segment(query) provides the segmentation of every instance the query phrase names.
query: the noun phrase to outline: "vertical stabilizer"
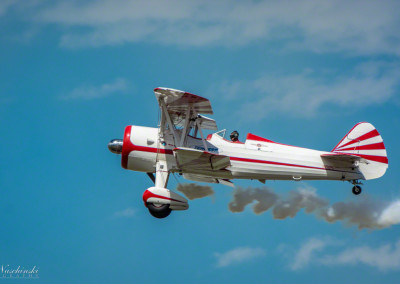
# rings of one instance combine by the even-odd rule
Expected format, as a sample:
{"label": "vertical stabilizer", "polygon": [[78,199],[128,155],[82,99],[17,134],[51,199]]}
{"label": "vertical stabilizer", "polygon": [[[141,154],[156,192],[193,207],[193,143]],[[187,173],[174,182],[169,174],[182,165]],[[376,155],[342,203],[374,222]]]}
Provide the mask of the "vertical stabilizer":
{"label": "vertical stabilizer", "polygon": [[366,179],[372,179],[381,177],[385,173],[388,166],[388,162],[387,153],[381,136],[372,124],[365,122],[360,122],[353,127],[335,147],[332,151],[333,153],[347,154],[359,156],[365,159],[369,163],[360,163],[359,167],[365,178]]}

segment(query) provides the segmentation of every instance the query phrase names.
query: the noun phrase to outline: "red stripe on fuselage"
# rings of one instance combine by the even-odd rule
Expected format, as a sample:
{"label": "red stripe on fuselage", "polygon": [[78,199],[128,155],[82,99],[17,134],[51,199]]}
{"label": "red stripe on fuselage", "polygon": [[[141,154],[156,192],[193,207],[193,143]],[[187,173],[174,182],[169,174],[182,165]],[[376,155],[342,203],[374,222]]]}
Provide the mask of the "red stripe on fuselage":
{"label": "red stripe on fuselage", "polygon": [[248,133],[246,139],[247,140],[259,141],[264,142],[273,143],[277,143],[275,142],[270,140],[253,134],[252,133]]}
{"label": "red stripe on fuselage", "polygon": [[173,154],[173,151],[169,149],[155,148],[154,148],[143,146],[134,145],[134,151],[139,151],[155,153],[166,154]]}
{"label": "red stripe on fuselage", "polygon": [[[321,167],[314,167],[310,166],[293,164],[285,163],[270,161],[253,159],[237,157],[230,157],[231,160],[236,161],[246,162],[253,163],[269,164],[276,165],[293,167],[304,168],[323,170],[335,171],[346,172],[342,170],[338,170],[328,169]],[[148,147],[133,145],[132,150],[132,151],[136,150],[139,151],[157,153],[158,149],[159,153],[166,154],[173,154],[173,151],[169,149],[160,149]]]}
{"label": "red stripe on fuselage", "polygon": [[304,149],[309,149],[303,147],[295,146],[287,144],[279,143],[262,137],[255,135],[251,133],[248,133],[246,139],[247,140],[256,141],[265,142],[269,143],[276,144],[284,146],[299,148]]}

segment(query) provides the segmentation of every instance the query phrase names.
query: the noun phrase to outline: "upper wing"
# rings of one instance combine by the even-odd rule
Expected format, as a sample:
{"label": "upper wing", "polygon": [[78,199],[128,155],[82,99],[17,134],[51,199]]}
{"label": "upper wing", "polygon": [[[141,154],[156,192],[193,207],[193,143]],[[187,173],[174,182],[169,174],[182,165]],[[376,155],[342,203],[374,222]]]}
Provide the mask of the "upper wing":
{"label": "upper wing", "polygon": [[206,174],[207,172],[218,171],[226,168],[231,165],[230,162],[230,158],[227,156],[215,154],[203,151],[190,148],[185,148],[181,147],[179,148],[175,148],[174,151],[177,162],[182,171],[192,172],[194,171],[199,173],[201,172]]}
{"label": "upper wing", "polygon": [[215,120],[210,119],[203,116],[197,116],[200,114],[214,114],[209,100],[200,96],[195,95],[190,93],[178,90],[167,88],[163,88],[159,87],[159,88],[154,89],[155,94],[158,101],[164,111],[163,105],[165,105],[166,110],[171,118],[171,122],[177,127],[184,127],[187,119],[200,118],[201,120],[199,121],[203,129],[217,130]]}

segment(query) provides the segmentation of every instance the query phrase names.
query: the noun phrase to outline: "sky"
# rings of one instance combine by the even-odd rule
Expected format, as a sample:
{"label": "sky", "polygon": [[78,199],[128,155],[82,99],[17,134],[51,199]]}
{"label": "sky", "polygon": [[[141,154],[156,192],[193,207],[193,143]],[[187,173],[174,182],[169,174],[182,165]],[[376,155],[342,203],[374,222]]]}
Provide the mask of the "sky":
{"label": "sky", "polygon": [[[68,283],[196,283],[229,281],[235,283],[279,282],[284,283],[396,283],[400,275],[400,194],[399,189],[400,151],[397,147],[400,128],[400,1],[173,1],[150,0],[145,1],[99,0],[86,1],[2,0],[0,6],[0,128],[2,135],[0,157],[0,266],[37,268],[39,278],[32,280],[1,280],[5,282]],[[143,205],[142,193],[153,184],[145,174],[121,169],[120,157],[107,151],[107,143],[114,138],[122,138],[125,125],[157,126],[158,107],[153,91],[155,87],[168,87],[187,91],[210,99],[219,129],[238,130],[242,141],[249,132],[277,142],[320,150],[330,151],[357,122],[366,121],[372,123],[382,135],[388,153],[389,167],[383,178],[364,182],[361,196],[353,196],[350,183],[335,181],[267,181],[265,186],[257,181],[235,180],[236,189],[220,185],[212,185],[213,195],[192,200],[188,211],[172,212],[168,219],[154,219]],[[289,215],[278,215],[279,207],[305,195],[321,204],[321,208],[310,208],[307,202],[297,204]],[[333,220],[323,216],[321,209],[344,207],[343,217]],[[259,210],[256,202],[275,195],[277,203],[268,210]],[[171,176],[168,188],[172,190],[188,182],[179,176]],[[248,192],[251,199],[241,207],[234,203],[236,196]]]}

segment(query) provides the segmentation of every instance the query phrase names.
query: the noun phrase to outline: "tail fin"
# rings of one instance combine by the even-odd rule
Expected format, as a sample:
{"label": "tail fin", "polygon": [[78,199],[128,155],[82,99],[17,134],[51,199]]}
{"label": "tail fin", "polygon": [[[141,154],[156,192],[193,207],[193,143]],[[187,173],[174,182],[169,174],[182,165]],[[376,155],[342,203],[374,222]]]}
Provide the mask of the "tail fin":
{"label": "tail fin", "polygon": [[372,124],[365,122],[360,122],[353,127],[341,140],[331,152],[337,153],[348,154],[359,156],[367,160],[368,164],[361,163],[359,168],[366,179],[372,179],[382,177],[388,167],[388,162],[387,153],[382,138],[379,133]]}

